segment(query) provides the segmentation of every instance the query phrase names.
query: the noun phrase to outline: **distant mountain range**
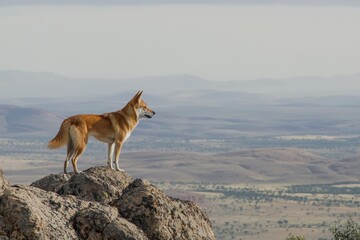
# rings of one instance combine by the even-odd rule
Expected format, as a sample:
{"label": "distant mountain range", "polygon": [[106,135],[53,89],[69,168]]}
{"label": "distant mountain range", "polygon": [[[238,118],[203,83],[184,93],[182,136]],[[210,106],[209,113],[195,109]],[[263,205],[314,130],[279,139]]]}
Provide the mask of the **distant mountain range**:
{"label": "distant mountain range", "polygon": [[209,90],[233,92],[246,92],[250,93],[271,95],[277,97],[306,97],[311,96],[315,97],[333,95],[360,95],[360,74],[348,75],[340,75],[332,77],[302,77],[286,79],[266,79],[242,81],[211,81],[190,75],[164,76],[130,79],[74,79],[51,73],[40,73],[16,71],[0,71],[0,94],[1,98],[65,98],[65,97],[80,98],[92,96],[105,96],[118,94],[122,94],[129,91],[133,92],[141,89],[150,94],[155,95],[162,95],[173,94],[174,92],[196,90]]}
{"label": "distant mountain range", "polygon": [[122,108],[138,89],[144,89],[144,100],[158,113],[154,119],[142,121],[135,134],[146,136],[154,136],[188,138],[227,138],[240,137],[248,135],[305,134],[360,134],[360,90],[360,75],[340,76],[329,78],[314,77],[278,80],[265,80],[222,82],[209,81],[194,76],[186,75],[157,77],[127,80],[102,79],[73,79],[50,73],[34,73],[14,71],[0,71],[0,133],[4,136],[23,134],[44,135],[49,136],[55,134],[62,120],[67,116],[84,113],[101,113],[115,111]]}

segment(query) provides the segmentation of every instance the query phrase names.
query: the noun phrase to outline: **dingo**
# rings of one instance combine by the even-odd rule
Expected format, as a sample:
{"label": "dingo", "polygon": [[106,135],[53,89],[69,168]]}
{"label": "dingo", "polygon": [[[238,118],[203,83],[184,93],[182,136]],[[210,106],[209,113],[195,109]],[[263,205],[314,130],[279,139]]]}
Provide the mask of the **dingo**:
{"label": "dingo", "polygon": [[[155,112],[148,108],[146,103],[141,99],[142,91],[139,91],[121,110],[100,115],[88,114],[75,115],[64,120],[55,138],[48,143],[48,148],[52,149],[61,147],[67,143],[67,155],[64,164],[64,173],[67,173],[68,162],[72,160],[73,169],[75,173],[79,173],[77,166],[77,161],[85,149],[87,144],[89,135],[95,137],[97,140],[108,143],[108,157],[107,164],[112,170],[114,162],[117,171],[123,171],[119,166],[119,158],[121,149],[123,144],[131,134],[138,123],[139,119],[144,117],[151,118],[155,115]],[[113,162],[113,156],[115,159]]]}

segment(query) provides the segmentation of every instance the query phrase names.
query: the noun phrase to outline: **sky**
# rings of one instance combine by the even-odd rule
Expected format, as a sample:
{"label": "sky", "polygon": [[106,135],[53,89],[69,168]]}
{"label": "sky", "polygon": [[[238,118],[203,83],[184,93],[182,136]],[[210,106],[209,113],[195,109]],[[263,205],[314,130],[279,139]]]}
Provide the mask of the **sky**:
{"label": "sky", "polygon": [[60,4],[42,4],[56,1],[9,1],[5,0],[0,3],[0,70],[15,70],[58,73],[69,77],[84,78],[127,78],[184,74],[189,74],[212,80],[242,80],[268,78],[283,78],[314,75],[319,76],[331,76],[339,74],[352,74],[360,72],[360,5],[355,1],[289,1],[298,4],[284,4],[285,1],[252,1],[257,4],[250,4],[246,1],[226,1],[215,4],[211,1],[199,0],[192,4],[185,4],[174,1],[170,4],[164,4],[160,1],[138,1],[138,4],[126,4],[130,1],[102,1],[102,4],[92,4],[96,1],[74,1],[78,4],[71,4],[64,1]]}

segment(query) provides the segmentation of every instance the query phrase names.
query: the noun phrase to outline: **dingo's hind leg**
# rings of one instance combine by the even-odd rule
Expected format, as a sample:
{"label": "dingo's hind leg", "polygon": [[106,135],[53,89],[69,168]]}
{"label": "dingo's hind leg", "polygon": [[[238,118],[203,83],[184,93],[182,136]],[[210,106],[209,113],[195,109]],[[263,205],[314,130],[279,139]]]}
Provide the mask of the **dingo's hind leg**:
{"label": "dingo's hind leg", "polygon": [[71,160],[72,160],[73,169],[76,174],[80,172],[79,171],[77,167],[77,161],[84,151],[85,150],[85,146],[79,146],[75,151],[75,153],[72,158]]}
{"label": "dingo's hind leg", "polygon": [[76,127],[74,126],[73,125],[70,129],[70,136],[72,144],[73,152],[69,158],[69,160],[71,159],[73,167],[73,169],[75,173],[79,173],[79,171],[77,167],[77,161],[82,154],[85,150],[88,138],[87,137],[86,127],[85,125],[81,125]]}
{"label": "dingo's hind leg", "polygon": [[69,135],[67,145],[66,158],[64,164],[64,173],[67,174],[67,170],[69,163],[69,162],[74,155],[75,152],[74,143],[71,137],[71,131],[69,131]]}

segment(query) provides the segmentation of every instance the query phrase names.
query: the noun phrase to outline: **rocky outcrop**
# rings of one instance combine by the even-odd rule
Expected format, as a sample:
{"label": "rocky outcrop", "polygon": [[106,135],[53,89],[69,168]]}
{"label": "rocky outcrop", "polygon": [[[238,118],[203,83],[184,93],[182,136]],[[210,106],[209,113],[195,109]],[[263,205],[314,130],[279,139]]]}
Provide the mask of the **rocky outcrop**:
{"label": "rocky outcrop", "polygon": [[119,239],[132,240],[159,239],[215,239],[215,237],[208,218],[198,206],[191,202],[171,198],[167,196],[160,190],[146,181],[139,179],[133,181],[129,175],[102,167],[91,168],[80,174],[75,175],[53,174],[35,182],[30,186],[9,186],[6,180],[0,175],[0,201],[0,239]]}
{"label": "rocky outcrop", "polygon": [[171,198],[167,196],[160,190],[145,180],[137,179],[126,188],[123,194],[116,204],[119,211],[122,216],[139,227],[144,230],[149,239],[157,239],[161,240],[172,239],[180,239],[184,240],[193,239],[215,239],[209,219],[197,205],[191,202]]}
{"label": "rocky outcrop", "polygon": [[[120,222],[120,218],[116,208],[98,203],[80,200],[73,196],[68,196],[62,197],[55,193],[46,191],[32,187],[24,186],[15,186],[8,189],[3,195],[1,200],[0,211],[4,217],[4,230],[11,239],[95,239],[104,239],[104,236],[125,236],[125,239],[131,239],[132,235],[140,236],[135,239],[146,239],[144,233],[129,222]],[[131,229],[134,231],[127,231]]]}
{"label": "rocky outcrop", "polygon": [[121,196],[122,192],[133,180],[130,176],[122,172],[112,170],[106,167],[93,167],[95,168],[90,168],[79,174],[52,174],[41,179],[31,184],[31,186],[37,187],[47,191],[55,192],[61,195],[73,195],[80,199],[105,203],[109,203],[117,199]]}

